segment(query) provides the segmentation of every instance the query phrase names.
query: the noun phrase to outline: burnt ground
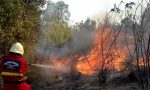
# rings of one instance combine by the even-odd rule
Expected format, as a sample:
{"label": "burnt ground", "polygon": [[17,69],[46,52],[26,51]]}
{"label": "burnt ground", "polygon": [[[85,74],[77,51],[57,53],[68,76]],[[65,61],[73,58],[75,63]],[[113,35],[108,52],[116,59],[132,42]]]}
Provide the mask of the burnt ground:
{"label": "burnt ground", "polygon": [[[31,79],[28,81],[32,87],[33,90],[142,90],[140,89],[139,89],[137,83],[134,81],[128,79],[130,78],[114,78],[110,80],[105,84],[101,84],[98,82],[98,78],[95,76],[74,76],[76,77],[72,76],[74,77],[37,77],[32,78],[32,81],[30,81]],[[150,90],[149,88],[148,90]]]}
{"label": "burnt ground", "polygon": [[88,81],[84,82],[80,80],[72,82],[58,83],[50,86],[44,89],[47,90],[138,90],[138,86],[137,88],[136,83],[117,84],[115,82],[113,85],[113,82],[111,83],[106,84],[102,85],[100,85],[97,81],[93,81],[89,79],[91,81]]}
{"label": "burnt ground", "polygon": [[[28,74],[28,80],[27,82],[32,86],[32,90],[142,90],[140,89],[139,89],[138,84],[136,80],[137,80],[134,74],[135,73],[126,72],[119,74],[113,74],[114,77],[112,78],[107,79],[107,80],[106,84],[100,84],[97,75],[86,76],[76,72],[72,72],[67,74],[59,74],[51,71],[51,73],[47,72],[46,74],[44,71],[44,70],[39,71],[39,69],[37,69]],[[150,87],[149,89],[146,90],[150,90]],[[42,73],[39,73],[40,72]]]}

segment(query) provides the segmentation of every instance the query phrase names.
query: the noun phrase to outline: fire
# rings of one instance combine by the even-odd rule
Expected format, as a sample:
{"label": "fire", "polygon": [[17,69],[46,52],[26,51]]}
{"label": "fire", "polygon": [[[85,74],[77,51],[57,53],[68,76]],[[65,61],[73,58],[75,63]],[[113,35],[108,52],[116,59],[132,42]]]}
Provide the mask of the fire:
{"label": "fire", "polygon": [[99,32],[97,33],[95,38],[93,47],[90,52],[86,55],[84,55],[78,58],[79,62],[78,62],[76,67],[78,71],[82,73],[83,74],[87,74],[89,75],[94,73],[100,69],[104,64],[104,67],[111,69],[114,68],[114,69],[120,71],[122,67],[122,63],[124,59],[122,58],[125,58],[125,53],[121,52],[121,50],[112,48],[110,50],[108,49],[112,46],[109,46],[114,42],[112,42],[113,40],[111,34],[112,36],[111,32],[112,33],[110,28],[106,28],[104,32],[97,31]]}
{"label": "fire", "polygon": [[[105,28],[105,30],[98,30],[93,43],[93,47],[91,49],[88,53],[86,51],[86,53],[82,50],[81,49],[81,53],[79,53],[73,56],[74,58],[75,56],[76,64],[75,69],[79,72],[83,74],[90,75],[95,73],[102,68],[103,65],[105,68],[118,70],[118,71],[122,69],[122,63],[124,59],[127,52],[124,51],[125,48],[121,47],[116,49],[117,48],[112,47],[113,44],[112,44],[114,40],[114,36],[113,36],[111,28]],[[64,67],[68,65],[70,59],[73,59],[70,56],[66,58],[64,58],[62,59],[57,61],[57,60],[54,62],[56,66],[60,67]],[[120,38],[121,38],[121,36],[117,36]]]}

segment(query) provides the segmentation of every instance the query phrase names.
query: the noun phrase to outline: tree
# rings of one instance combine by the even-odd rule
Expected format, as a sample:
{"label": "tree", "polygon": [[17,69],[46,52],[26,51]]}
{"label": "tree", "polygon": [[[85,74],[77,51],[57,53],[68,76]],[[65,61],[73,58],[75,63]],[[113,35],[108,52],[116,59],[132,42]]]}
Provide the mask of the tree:
{"label": "tree", "polygon": [[63,2],[64,1],[60,1],[56,3],[50,2],[48,2],[47,7],[47,9],[43,12],[42,17],[42,22],[43,22],[45,23],[41,23],[41,29],[43,38],[48,42],[47,44],[56,46],[57,47],[63,47],[64,44],[69,40],[70,40],[71,36],[71,33],[70,28],[68,24],[68,19],[69,21],[70,14],[68,10],[68,5]]}
{"label": "tree", "polygon": [[26,54],[25,52],[25,57],[30,57],[34,54],[28,53],[28,52],[34,51],[32,49],[34,44],[37,40],[37,36],[36,36],[38,32],[39,28],[41,11],[39,7],[43,5],[44,1],[38,2],[34,1],[30,2],[22,0],[1,0],[0,3],[0,36],[1,34],[0,41],[0,47],[4,48],[2,54],[5,54],[8,50],[12,44],[13,43],[17,41],[22,42],[25,47],[25,51],[27,52]]}
{"label": "tree", "polygon": [[89,18],[87,18],[84,22],[82,21],[75,24],[73,28],[76,30],[81,30],[90,31],[93,32],[91,31],[96,31],[96,21],[92,20]]}
{"label": "tree", "polygon": [[[124,32],[124,40],[128,54],[127,53],[125,60],[124,58],[125,63],[124,61],[125,68],[126,68],[131,71],[135,73],[135,75],[137,78],[138,83],[139,87],[143,89],[147,89],[149,85],[149,68],[150,70],[149,63],[149,56],[150,48],[149,50],[150,42],[149,24],[148,20],[149,22],[149,2],[146,2],[142,0],[141,1],[138,5],[137,3],[136,7],[134,2],[130,2],[125,4],[125,9],[123,12],[123,13],[125,17],[126,18],[122,19],[121,24],[123,25],[122,32],[123,34]],[[134,7],[133,9],[134,5],[135,7],[135,10]]]}

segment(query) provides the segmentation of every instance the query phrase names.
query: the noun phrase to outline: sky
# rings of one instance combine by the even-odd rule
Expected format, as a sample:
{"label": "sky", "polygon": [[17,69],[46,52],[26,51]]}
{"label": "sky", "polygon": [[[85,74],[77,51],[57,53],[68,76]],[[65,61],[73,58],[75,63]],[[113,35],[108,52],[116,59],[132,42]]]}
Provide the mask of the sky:
{"label": "sky", "polygon": [[[105,13],[111,10],[112,7],[113,9],[114,5],[114,4],[118,4],[122,1],[120,0],[60,0],[63,1],[67,4],[69,5],[69,10],[71,14],[70,20],[72,23],[82,21],[80,20],[84,20],[89,17],[90,19],[91,17],[95,19],[95,18],[99,17],[103,17]],[[134,2],[138,0],[123,0],[123,1],[128,3],[129,2],[134,1]],[[59,0],[51,0],[54,2],[61,1]]]}

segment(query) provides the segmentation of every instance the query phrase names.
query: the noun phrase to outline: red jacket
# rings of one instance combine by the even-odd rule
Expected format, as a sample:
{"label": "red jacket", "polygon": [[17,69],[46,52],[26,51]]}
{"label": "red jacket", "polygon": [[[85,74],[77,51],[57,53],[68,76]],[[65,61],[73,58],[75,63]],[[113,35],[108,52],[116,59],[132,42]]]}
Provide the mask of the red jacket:
{"label": "red jacket", "polygon": [[25,59],[21,56],[13,53],[9,53],[7,56],[3,57],[1,62],[0,65],[0,71],[3,78],[4,82],[7,81],[5,82],[9,81],[7,82],[12,81],[18,81],[23,77],[24,77],[27,70],[27,63]]}

